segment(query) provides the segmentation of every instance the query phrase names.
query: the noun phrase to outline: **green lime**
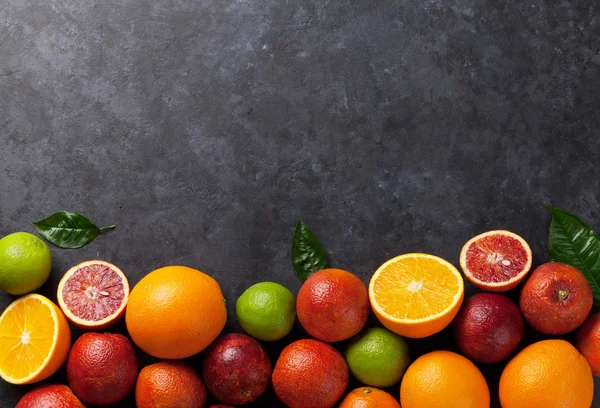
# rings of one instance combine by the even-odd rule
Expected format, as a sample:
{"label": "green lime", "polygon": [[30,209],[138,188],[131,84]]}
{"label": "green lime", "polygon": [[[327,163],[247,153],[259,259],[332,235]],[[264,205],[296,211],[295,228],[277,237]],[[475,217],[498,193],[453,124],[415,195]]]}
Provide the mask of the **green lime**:
{"label": "green lime", "polygon": [[359,381],[367,385],[378,387],[389,387],[400,381],[410,362],[407,344],[403,338],[383,328],[373,328],[365,330],[354,338],[348,346],[345,355],[351,372]]}
{"label": "green lime", "polygon": [[21,295],[35,290],[42,286],[49,276],[52,264],[52,258],[50,250],[46,244],[39,238],[29,233],[23,232],[18,232],[6,236],[0,240],[0,289],[12,295]]}
{"label": "green lime", "polygon": [[257,339],[265,341],[275,341],[283,338],[291,331],[296,317],[295,304],[295,297],[288,289],[281,285],[273,282],[262,282],[254,285],[247,289],[238,299],[236,305],[236,312],[239,323],[246,332]]}

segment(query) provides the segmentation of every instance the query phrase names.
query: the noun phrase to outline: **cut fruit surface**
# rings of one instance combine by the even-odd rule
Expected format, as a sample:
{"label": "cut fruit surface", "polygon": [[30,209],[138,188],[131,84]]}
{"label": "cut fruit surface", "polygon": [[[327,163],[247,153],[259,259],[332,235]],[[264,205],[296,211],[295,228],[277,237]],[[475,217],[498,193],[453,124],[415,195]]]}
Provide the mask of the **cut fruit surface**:
{"label": "cut fruit surface", "polygon": [[380,321],[390,330],[400,335],[413,338],[427,337],[440,331],[448,325],[456,315],[462,303],[464,296],[464,284],[461,274],[452,264],[436,256],[419,253],[413,253],[398,256],[384,263],[375,273],[371,279],[369,286],[369,296],[373,310]]}
{"label": "cut fruit surface", "polygon": [[71,336],[68,324],[60,309],[46,297],[36,294],[31,294],[20,298],[10,304],[0,317],[0,376],[6,381],[13,384],[28,384],[40,381],[55,373],[62,365],[66,359],[69,351]]}
{"label": "cut fruit surface", "polygon": [[106,328],[117,322],[124,314],[130,291],[127,278],[119,268],[112,264],[104,261],[94,260],[78,264],[65,273],[59,284],[57,294],[59,304],[67,319],[80,328],[97,330]]}
{"label": "cut fruit surface", "polygon": [[501,230],[492,230],[474,237],[463,246],[460,256],[460,264],[465,276],[471,283],[484,290],[495,292],[504,292],[514,288],[523,280],[531,268],[532,260],[532,252],[526,241],[518,235],[509,231]]}

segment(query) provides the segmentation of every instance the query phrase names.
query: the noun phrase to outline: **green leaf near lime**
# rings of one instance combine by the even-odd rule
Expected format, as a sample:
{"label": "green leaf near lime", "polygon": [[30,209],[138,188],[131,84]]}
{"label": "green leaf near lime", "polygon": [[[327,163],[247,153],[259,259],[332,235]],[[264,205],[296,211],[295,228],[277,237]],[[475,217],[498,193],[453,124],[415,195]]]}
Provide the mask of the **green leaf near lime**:
{"label": "green leaf near lime", "polygon": [[21,295],[35,290],[42,286],[48,278],[51,270],[52,262],[52,258],[50,250],[46,244],[39,238],[29,233],[23,232],[18,232],[6,236],[0,240],[0,289],[12,295]]}
{"label": "green leaf near lime", "polygon": [[371,328],[365,330],[352,339],[346,350],[345,356],[352,374],[361,382],[367,385],[384,388],[391,386],[399,382],[410,363],[407,344],[403,338],[383,328]]}
{"label": "green leaf near lime", "polygon": [[257,339],[265,341],[274,341],[279,340],[289,334],[292,329],[296,316],[295,301],[295,297],[288,289],[281,285],[273,282],[262,282],[254,285],[247,289],[238,299],[236,305],[236,312],[239,323],[246,332]]}

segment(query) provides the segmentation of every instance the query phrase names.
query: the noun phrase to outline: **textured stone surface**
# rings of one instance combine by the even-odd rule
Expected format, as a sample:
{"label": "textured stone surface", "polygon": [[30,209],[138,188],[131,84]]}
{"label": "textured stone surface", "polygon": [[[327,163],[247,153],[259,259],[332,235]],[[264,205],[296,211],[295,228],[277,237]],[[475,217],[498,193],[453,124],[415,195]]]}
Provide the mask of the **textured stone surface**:
{"label": "textured stone surface", "polygon": [[[117,223],[118,227],[81,251],[52,248],[55,268],[42,292],[55,299],[56,284],[68,266],[95,257],[119,264],[133,284],[154,268],[169,264],[190,265],[213,275],[221,282],[229,305],[228,330],[238,330],[233,308],[236,297],[255,281],[276,280],[296,292],[300,285],[290,266],[289,247],[295,221],[302,217],[320,238],[333,265],[353,271],[366,282],[375,269],[388,258],[409,251],[431,252],[456,262],[461,245],[474,234],[493,228],[506,228],[522,234],[532,245],[536,265],[547,260],[546,243],[549,217],[542,204],[546,202],[576,213],[600,231],[599,156],[600,7],[594,0],[501,2],[496,0],[355,1],[192,0],[47,0],[5,0],[0,9],[0,236],[18,230],[33,231],[31,223],[63,208],[78,211],[100,224]],[[429,339],[409,342],[413,356],[437,348],[455,349],[449,330]],[[0,384],[0,408],[12,407],[28,388]],[[483,367],[495,399],[501,366]],[[254,406],[279,407],[272,394]],[[12,299],[0,294],[0,305],[3,309]],[[284,344],[270,346],[274,357]],[[528,332],[527,341],[539,338]]]}

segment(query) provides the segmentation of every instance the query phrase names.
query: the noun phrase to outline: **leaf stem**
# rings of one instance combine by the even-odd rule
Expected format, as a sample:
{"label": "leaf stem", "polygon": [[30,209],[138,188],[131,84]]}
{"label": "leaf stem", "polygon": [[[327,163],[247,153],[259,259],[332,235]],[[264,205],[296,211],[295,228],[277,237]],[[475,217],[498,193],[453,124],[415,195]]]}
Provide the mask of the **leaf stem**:
{"label": "leaf stem", "polygon": [[112,225],[110,226],[105,227],[101,228],[100,227],[100,232],[102,232],[116,228],[116,225]]}

